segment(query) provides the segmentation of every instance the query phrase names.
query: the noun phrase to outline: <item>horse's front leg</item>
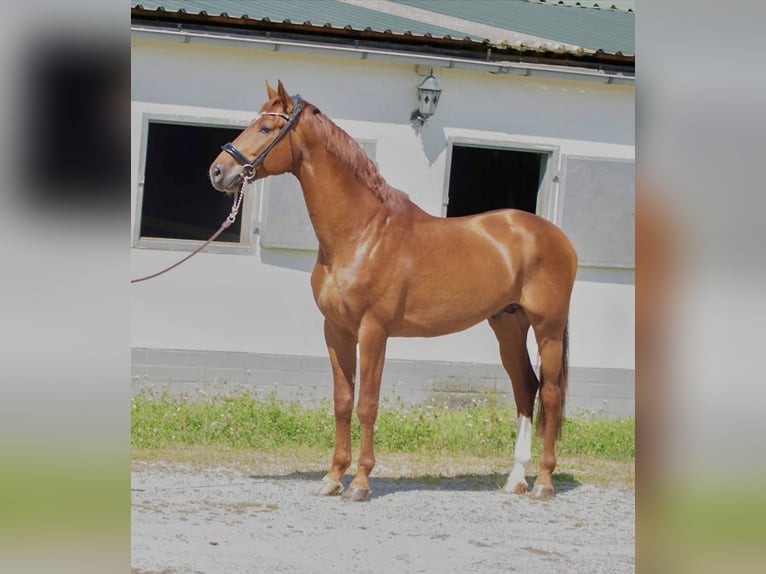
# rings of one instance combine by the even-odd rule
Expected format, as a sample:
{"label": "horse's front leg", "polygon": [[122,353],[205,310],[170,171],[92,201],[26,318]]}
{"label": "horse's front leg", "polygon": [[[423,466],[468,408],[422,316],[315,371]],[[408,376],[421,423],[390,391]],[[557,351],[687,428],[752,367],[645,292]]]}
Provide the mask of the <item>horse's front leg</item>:
{"label": "horse's front leg", "polygon": [[354,397],[354,379],[356,368],[356,339],[344,333],[325,320],[324,332],[330,360],[334,384],[334,408],[336,425],[335,440],[335,447],[331,469],[322,480],[314,494],[327,496],[340,494],[343,490],[341,479],[351,462],[351,421]]}
{"label": "horse's front leg", "polygon": [[361,382],[357,410],[357,414],[361,428],[361,445],[357,471],[348,489],[343,495],[346,499],[356,501],[366,501],[370,495],[369,476],[375,464],[374,445],[374,427],[378,413],[380,390],[387,336],[383,328],[375,322],[363,322],[359,333],[360,355],[360,376]]}

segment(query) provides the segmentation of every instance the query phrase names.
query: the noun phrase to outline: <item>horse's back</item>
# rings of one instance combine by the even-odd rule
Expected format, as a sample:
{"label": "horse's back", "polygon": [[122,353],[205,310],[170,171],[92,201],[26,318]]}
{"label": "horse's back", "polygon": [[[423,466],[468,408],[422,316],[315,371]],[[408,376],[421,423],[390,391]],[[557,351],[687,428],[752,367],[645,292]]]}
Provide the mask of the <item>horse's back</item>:
{"label": "horse's back", "polygon": [[547,264],[566,267],[574,273],[577,263],[576,252],[568,237],[556,225],[542,217],[526,211],[514,209],[500,209],[477,214],[450,218],[431,218],[432,226],[428,233],[433,233],[434,229],[441,228],[444,232],[434,234],[442,241],[453,239],[460,243],[463,237],[470,236],[478,238],[473,247],[481,252],[480,244],[486,245],[486,249],[498,249],[509,256],[518,264],[530,264],[544,260]]}

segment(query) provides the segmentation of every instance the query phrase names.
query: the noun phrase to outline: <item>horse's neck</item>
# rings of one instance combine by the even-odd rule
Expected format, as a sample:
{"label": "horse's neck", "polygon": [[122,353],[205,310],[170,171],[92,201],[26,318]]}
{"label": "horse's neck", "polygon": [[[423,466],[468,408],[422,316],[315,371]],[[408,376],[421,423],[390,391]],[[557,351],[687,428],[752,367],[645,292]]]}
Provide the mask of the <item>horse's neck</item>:
{"label": "horse's neck", "polygon": [[[375,216],[388,211],[387,207],[368,189],[361,184],[348,169],[328,152],[321,154],[321,162],[302,163],[296,171],[296,175],[302,187],[307,208],[322,252],[332,259],[346,252],[355,250],[366,227]],[[315,163],[320,166],[318,170]]]}

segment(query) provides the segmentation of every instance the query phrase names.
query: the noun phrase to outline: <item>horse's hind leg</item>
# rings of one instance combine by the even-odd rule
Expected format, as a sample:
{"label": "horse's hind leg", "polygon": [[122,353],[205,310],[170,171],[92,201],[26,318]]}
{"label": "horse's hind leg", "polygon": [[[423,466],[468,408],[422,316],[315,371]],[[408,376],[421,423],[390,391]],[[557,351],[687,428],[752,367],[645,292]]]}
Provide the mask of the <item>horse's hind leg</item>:
{"label": "horse's hind leg", "polygon": [[547,329],[536,329],[537,339],[541,362],[540,370],[541,374],[540,400],[537,418],[537,429],[544,441],[539,470],[532,492],[533,498],[548,498],[553,495],[552,474],[556,466],[555,441],[560,438],[566,387],[567,336],[565,324]]}
{"label": "horse's hind leg", "polygon": [[539,384],[530,362],[527,347],[527,334],[530,324],[522,311],[518,310],[513,313],[502,313],[488,320],[498,340],[502,363],[511,380],[517,411],[517,433],[514,449],[514,466],[503,488],[504,491],[519,494],[526,493],[528,486],[525,476],[526,466],[531,459],[532,419],[535,398]]}

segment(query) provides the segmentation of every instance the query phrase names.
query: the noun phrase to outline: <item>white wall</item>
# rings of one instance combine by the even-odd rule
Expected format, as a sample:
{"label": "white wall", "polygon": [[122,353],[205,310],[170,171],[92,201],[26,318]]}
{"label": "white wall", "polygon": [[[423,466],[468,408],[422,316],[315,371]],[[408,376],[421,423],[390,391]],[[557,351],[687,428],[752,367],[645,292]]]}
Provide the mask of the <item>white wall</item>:
{"label": "white wall", "polygon": [[[418,134],[408,122],[416,103],[415,86],[421,81],[414,64],[375,62],[228,47],[204,46],[136,39],[132,40],[133,221],[135,227],[143,119],[145,113],[168,113],[246,123],[265,100],[264,80],[282,80],[290,93],[300,93],[355,137],[378,140],[376,160],[389,183],[403,191],[428,212],[441,215],[450,137],[557,147],[559,154],[633,159],[634,153],[634,91],[632,87],[441,68],[433,69],[444,90],[437,113]],[[161,278],[132,286],[132,346],[165,349],[219,350],[323,356],[322,318],[311,297],[308,272],[315,254],[308,252],[257,249],[251,254],[204,253]],[[570,324],[572,366],[634,369],[634,271],[581,269],[574,292]],[[480,325],[463,333],[431,340],[391,340],[388,349],[389,358],[498,363],[496,343],[487,325]],[[133,248],[132,277],[156,271],[178,259],[184,252]]]}

